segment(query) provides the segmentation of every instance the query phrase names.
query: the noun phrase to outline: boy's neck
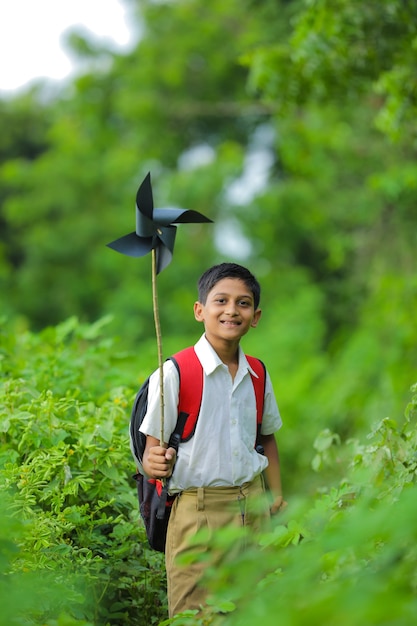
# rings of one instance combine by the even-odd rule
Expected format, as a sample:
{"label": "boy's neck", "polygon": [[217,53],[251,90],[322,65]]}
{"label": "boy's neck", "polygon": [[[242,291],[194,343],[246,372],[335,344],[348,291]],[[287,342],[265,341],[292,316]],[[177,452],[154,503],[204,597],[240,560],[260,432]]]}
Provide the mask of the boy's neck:
{"label": "boy's neck", "polygon": [[215,344],[211,341],[206,337],[206,338],[221,360],[228,368],[231,375],[232,375],[233,379],[238,369],[239,359],[239,341],[235,342],[223,341],[216,342]]}

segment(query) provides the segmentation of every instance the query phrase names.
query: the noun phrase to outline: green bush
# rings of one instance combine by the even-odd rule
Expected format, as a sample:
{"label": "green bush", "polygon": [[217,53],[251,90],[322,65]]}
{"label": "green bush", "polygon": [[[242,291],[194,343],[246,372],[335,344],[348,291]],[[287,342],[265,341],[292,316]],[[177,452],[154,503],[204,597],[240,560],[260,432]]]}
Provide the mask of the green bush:
{"label": "green bush", "polygon": [[[4,497],[9,496],[8,515],[22,523],[21,533],[13,540],[18,549],[5,572],[20,599],[17,587],[24,572],[31,573],[39,580],[51,577],[66,585],[64,597],[67,604],[76,593],[78,599],[67,610],[69,616],[96,624],[153,624],[166,613],[164,568],[161,556],[148,549],[143,528],[140,524],[134,482],[131,477],[134,472],[128,441],[128,407],[132,402],[135,390],[117,383],[128,377],[121,364],[124,359],[110,343],[100,337],[102,322],[84,328],[74,318],[54,328],[50,328],[36,335],[3,327],[1,352],[2,380],[0,391],[0,486]],[[19,624],[33,623],[58,617],[61,602],[55,603],[57,592],[55,584],[51,592],[51,607],[33,610],[25,604]],[[38,595],[36,584],[30,597]],[[19,599],[15,607],[23,606]]]}

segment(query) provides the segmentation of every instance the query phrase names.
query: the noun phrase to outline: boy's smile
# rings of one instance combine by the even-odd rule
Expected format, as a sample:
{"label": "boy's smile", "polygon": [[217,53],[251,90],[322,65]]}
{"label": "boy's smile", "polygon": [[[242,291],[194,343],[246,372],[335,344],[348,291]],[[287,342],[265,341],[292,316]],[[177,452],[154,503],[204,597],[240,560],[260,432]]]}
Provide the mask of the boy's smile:
{"label": "boy's smile", "polygon": [[206,337],[213,346],[219,341],[230,341],[234,343],[239,343],[240,338],[258,323],[261,313],[260,309],[254,310],[254,298],[251,291],[242,280],[234,278],[225,278],[218,282],[208,294],[205,305],[197,301],[194,306],[195,320],[204,322]]}

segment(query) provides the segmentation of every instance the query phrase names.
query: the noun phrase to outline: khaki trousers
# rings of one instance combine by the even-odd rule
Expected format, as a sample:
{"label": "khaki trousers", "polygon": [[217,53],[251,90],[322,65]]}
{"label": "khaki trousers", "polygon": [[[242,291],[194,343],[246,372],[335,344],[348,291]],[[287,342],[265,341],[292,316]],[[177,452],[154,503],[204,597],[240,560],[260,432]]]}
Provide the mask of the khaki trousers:
{"label": "khaki trousers", "polygon": [[210,553],[203,560],[192,558],[185,565],[178,562],[179,558],[189,555],[200,555],[207,552],[207,545],[203,542],[189,546],[190,539],[200,530],[206,529],[208,538],[218,529],[229,525],[249,527],[258,531],[269,516],[269,505],[266,497],[263,479],[260,475],[251,482],[238,487],[224,487],[196,488],[183,491],[174,502],[168,527],[166,546],[166,563],[169,613],[170,617],[185,610],[198,609],[204,604],[207,593],[200,583],[206,568],[212,566],[220,559],[222,555]]}

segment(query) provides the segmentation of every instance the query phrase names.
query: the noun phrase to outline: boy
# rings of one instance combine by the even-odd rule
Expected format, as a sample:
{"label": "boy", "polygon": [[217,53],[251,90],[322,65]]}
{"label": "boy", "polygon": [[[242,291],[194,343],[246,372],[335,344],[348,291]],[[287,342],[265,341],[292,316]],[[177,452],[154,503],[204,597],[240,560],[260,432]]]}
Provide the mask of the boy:
{"label": "boy", "polygon": [[[177,456],[173,448],[161,447],[159,442],[160,424],[159,376],[157,371],[152,375],[149,386],[148,409],[140,429],[147,437],[143,466],[146,473],[156,478],[170,477],[169,489],[171,493],[180,493],[174,502],[167,533],[166,560],[169,612],[171,616],[188,609],[199,609],[205,598],[205,590],[197,584],[203,573],[203,563],[192,563],[184,567],[177,565],[177,557],[186,552],[189,539],[199,530],[204,527],[212,531],[227,524],[236,524],[256,527],[263,515],[251,516],[251,505],[264,494],[262,475],[264,469],[273,500],[270,513],[275,513],[283,506],[278,449],[274,434],[282,425],[270,379],[267,373],[261,436],[259,442],[264,448],[264,455],[259,454],[254,447],[256,436],[256,403],[249,365],[240,346],[241,337],[257,325],[261,316],[259,283],[247,269],[234,263],[222,263],[207,270],[201,277],[198,284],[198,300],[194,305],[194,318],[204,324],[205,332],[194,348],[204,370],[203,395],[199,417],[193,437],[180,445]],[[164,438],[167,442],[176,424],[179,386],[177,371],[171,361],[164,363],[164,398],[165,410]],[[264,497],[264,516],[269,515],[268,504]]]}

